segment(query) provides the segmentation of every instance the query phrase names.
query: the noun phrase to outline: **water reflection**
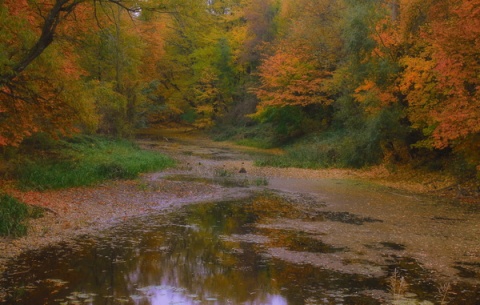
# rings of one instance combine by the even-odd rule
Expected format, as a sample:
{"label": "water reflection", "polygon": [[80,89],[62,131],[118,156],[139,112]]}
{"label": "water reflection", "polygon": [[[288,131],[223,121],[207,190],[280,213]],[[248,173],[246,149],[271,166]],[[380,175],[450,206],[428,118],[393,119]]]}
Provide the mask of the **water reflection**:
{"label": "water reflection", "polygon": [[[190,305],[202,303],[200,296],[195,294],[191,294],[186,290],[181,288],[164,285],[159,286],[151,286],[139,289],[145,294],[145,298],[148,299],[148,304],[156,305],[175,304],[181,304]],[[288,303],[286,299],[280,295],[274,295],[266,294],[263,298],[245,302],[242,304],[249,305],[262,305],[266,304],[275,305],[287,305]],[[226,300],[221,302],[215,297],[206,297],[203,301],[205,301],[212,305],[229,304],[234,304],[234,300]],[[143,296],[130,296],[135,302],[135,304],[143,304],[142,300]]]}
{"label": "water reflection", "polygon": [[[305,262],[300,263],[271,255],[272,249],[278,248],[294,255],[329,255],[336,256],[347,249],[333,247],[320,241],[316,236],[297,229],[287,230],[266,226],[273,219],[308,219],[312,221],[323,221],[277,197],[263,194],[248,200],[193,205],[173,214],[134,219],[97,237],[83,237],[73,245],[62,245],[27,254],[17,260],[7,272],[5,282],[0,285],[6,287],[9,294],[5,304],[113,304],[132,304],[136,305],[159,304],[250,304],[254,305],[319,304],[383,304],[388,297],[387,279],[360,273],[344,273]],[[397,260],[382,268],[390,273],[396,266],[414,273],[419,281],[429,275],[421,270],[415,273],[418,264],[413,260]],[[421,286],[424,299],[436,300],[434,294],[428,293],[437,288],[432,284]],[[384,244],[389,247],[401,247],[393,244]],[[349,214],[349,219],[359,218]]]}

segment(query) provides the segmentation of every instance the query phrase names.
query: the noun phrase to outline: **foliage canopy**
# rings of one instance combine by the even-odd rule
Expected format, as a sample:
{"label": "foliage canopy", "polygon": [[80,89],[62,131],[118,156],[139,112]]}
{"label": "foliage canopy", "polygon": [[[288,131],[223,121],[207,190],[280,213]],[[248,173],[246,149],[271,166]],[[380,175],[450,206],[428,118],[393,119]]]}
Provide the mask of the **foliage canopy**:
{"label": "foliage canopy", "polygon": [[150,1],[98,0],[74,0],[18,1],[0,1],[0,146],[15,146],[34,134],[45,132],[57,137],[77,132],[128,136],[136,128],[154,123],[186,120],[198,128],[208,128],[219,122],[254,124],[244,116],[256,119],[262,124],[272,124],[282,141],[312,132],[343,135],[340,144],[354,138],[355,146],[377,152],[358,166],[380,162],[410,162],[418,156],[444,154],[463,158],[471,166],[480,169],[480,83],[479,72],[480,0],[367,0],[363,1],[343,0],[154,0]]}

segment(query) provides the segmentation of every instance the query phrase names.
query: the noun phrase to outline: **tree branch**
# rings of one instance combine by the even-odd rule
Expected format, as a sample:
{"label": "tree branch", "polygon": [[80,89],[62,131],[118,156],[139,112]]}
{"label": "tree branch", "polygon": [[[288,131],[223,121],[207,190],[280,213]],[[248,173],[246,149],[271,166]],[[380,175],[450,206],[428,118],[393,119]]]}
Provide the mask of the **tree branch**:
{"label": "tree branch", "polygon": [[[46,14],[42,14],[39,4],[33,0],[33,4],[39,11],[39,15],[44,21],[42,26],[40,35],[33,46],[25,54],[19,61],[11,66],[11,68],[0,72],[0,88],[11,82],[27,68],[35,59],[39,57],[54,40],[56,31],[59,24],[63,22],[76,8],[80,4],[88,1],[92,1],[94,4],[106,2],[112,3],[129,12],[134,12],[139,8],[130,8],[122,0],[56,0],[52,8]],[[98,24],[98,19],[96,15],[97,22]]]}

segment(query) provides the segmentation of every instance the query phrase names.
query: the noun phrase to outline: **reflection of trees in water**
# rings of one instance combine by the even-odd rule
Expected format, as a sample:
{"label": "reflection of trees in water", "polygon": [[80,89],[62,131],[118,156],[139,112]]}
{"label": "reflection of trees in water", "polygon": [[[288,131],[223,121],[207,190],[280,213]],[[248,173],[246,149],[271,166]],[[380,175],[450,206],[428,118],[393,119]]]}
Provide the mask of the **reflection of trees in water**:
{"label": "reflection of trees in water", "polygon": [[[331,247],[321,242],[319,236],[291,226],[282,227],[274,225],[289,220],[300,220],[304,222],[341,221],[360,218],[353,214],[328,214],[297,204],[292,204],[280,197],[263,194],[250,199],[237,201],[191,205],[173,214],[134,219],[108,232],[105,236],[80,240],[75,247],[64,245],[29,254],[20,259],[17,269],[10,272],[19,274],[7,285],[14,287],[24,283],[38,283],[39,288],[27,293],[18,304],[41,304],[70,296],[75,292],[87,294],[95,293],[95,304],[117,304],[123,299],[130,305],[162,304],[175,301],[191,304],[199,300],[208,300],[213,304],[225,304],[229,301],[234,304],[297,304],[341,301],[345,304],[378,304],[374,297],[365,295],[367,291],[386,291],[385,278],[376,278],[358,274],[348,274],[313,266],[307,262],[268,257],[271,249],[283,249],[293,255],[322,254],[340,255],[349,249]],[[57,290],[46,282],[46,278],[60,279],[69,283]],[[379,249],[398,248],[399,245],[385,242]],[[426,276],[422,273],[414,277],[425,282]],[[392,268],[403,264],[397,261],[392,263]],[[349,221],[352,228],[362,225]]]}
{"label": "reflection of trees in water", "polygon": [[[360,276],[343,275],[339,273],[320,270],[309,265],[296,265],[275,259],[270,259],[265,256],[265,247],[294,246],[296,237],[306,243],[313,242],[309,249],[328,252],[342,249],[331,249],[325,245],[314,245],[318,240],[310,239],[304,234],[290,234],[276,230],[261,230],[261,234],[268,236],[266,244],[258,244],[253,240],[225,238],[227,236],[248,236],[254,239],[259,233],[254,224],[263,223],[278,217],[302,217],[302,212],[294,209],[292,205],[278,197],[272,196],[259,196],[252,200],[199,205],[187,208],[187,212],[175,215],[167,229],[168,233],[161,247],[165,250],[164,254],[158,256],[158,264],[162,265],[162,278],[160,283],[169,287],[183,287],[190,293],[206,298],[213,295],[220,295],[221,301],[232,300],[236,302],[256,304],[281,304],[287,300],[282,297],[276,297],[274,293],[285,295],[292,304],[302,303],[306,298],[319,299],[319,295],[329,298],[333,294],[356,293],[362,290],[378,288],[380,283],[376,280]],[[147,265],[156,259],[143,261],[147,266],[141,269],[151,269]],[[146,248],[154,248],[158,245],[150,245]],[[145,238],[149,241],[156,239]],[[350,287],[344,289],[339,287]]]}
{"label": "reflection of trees in water", "polygon": [[[161,252],[148,252],[149,259],[144,258],[138,261],[139,266],[138,270],[153,270],[157,267],[162,266],[155,273],[161,276],[150,282],[168,286],[185,288],[188,293],[198,295],[205,298],[219,295],[224,301],[229,299],[238,302],[253,302],[253,304],[273,298],[272,291],[271,269],[257,253],[255,244],[225,241],[221,237],[225,235],[241,234],[248,230],[245,225],[254,222],[256,217],[247,214],[243,202],[234,203],[208,204],[190,207],[186,213],[176,215],[163,230],[150,233],[145,237],[143,246],[147,249],[162,248]],[[164,236],[163,242],[159,245],[156,236]]]}
{"label": "reflection of trees in water", "polygon": [[[193,205],[180,212],[169,215],[134,220],[110,232],[108,236],[82,241],[80,246],[73,249],[66,247],[62,258],[58,259],[58,250],[43,254],[42,262],[35,268],[50,268],[54,266],[55,272],[50,272],[48,276],[68,280],[70,289],[50,298],[66,297],[74,291],[95,293],[97,300],[108,305],[136,295],[135,304],[160,304],[168,298],[172,301],[192,302],[196,300],[217,299],[220,305],[227,302],[253,304],[274,304],[278,305],[302,303],[305,298],[317,295],[323,291],[338,288],[335,274],[322,272],[308,265],[295,265],[266,257],[266,247],[287,246],[294,244],[295,234],[290,235],[274,230],[261,229],[264,244],[249,239],[260,235],[256,225],[280,217],[302,217],[301,213],[279,197],[271,196],[259,196],[249,200]],[[229,236],[247,236],[245,239],[224,238]],[[40,300],[46,297],[37,295],[30,300]],[[45,296],[51,296],[50,291],[44,290]],[[305,243],[309,239],[299,233]],[[46,258],[50,264],[44,264]],[[35,272],[41,276],[43,272]],[[288,300],[280,295],[287,296]]]}

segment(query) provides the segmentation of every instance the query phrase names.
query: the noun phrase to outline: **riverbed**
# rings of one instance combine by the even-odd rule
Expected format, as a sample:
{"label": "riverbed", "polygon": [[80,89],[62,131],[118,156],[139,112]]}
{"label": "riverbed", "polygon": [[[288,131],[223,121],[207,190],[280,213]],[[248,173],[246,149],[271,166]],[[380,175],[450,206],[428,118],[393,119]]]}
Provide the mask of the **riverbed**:
{"label": "riverbed", "polygon": [[287,169],[280,170],[257,168],[252,165],[251,153],[267,153],[260,151],[245,153],[221,144],[198,138],[179,138],[164,134],[142,139],[139,143],[147,148],[171,154],[179,160],[178,168],[164,172],[146,175],[134,182],[114,182],[89,191],[80,198],[67,192],[48,195],[75,199],[71,206],[88,208],[87,203],[101,205],[104,215],[115,215],[94,220],[85,212],[83,224],[73,223],[77,232],[57,241],[49,240],[9,260],[0,282],[4,295],[3,304],[298,304],[480,304],[480,207],[377,185],[356,178],[355,174]]}

